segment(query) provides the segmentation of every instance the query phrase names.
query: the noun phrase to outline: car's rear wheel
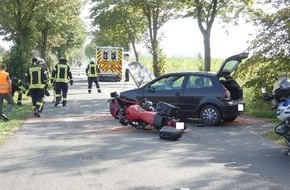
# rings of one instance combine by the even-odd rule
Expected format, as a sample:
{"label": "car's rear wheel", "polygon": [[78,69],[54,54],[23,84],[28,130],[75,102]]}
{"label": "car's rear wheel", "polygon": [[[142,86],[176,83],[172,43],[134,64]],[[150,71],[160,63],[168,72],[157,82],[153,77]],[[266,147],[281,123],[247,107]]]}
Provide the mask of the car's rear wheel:
{"label": "car's rear wheel", "polygon": [[207,125],[213,126],[214,125],[218,125],[216,124],[220,123],[221,119],[221,115],[220,111],[216,106],[212,105],[208,105],[206,106],[201,110],[200,114],[200,118],[203,123]]}
{"label": "car's rear wheel", "polygon": [[235,120],[238,116],[231,116],[233,117],[223,118],[223,120],[227,122],[231,122]]}

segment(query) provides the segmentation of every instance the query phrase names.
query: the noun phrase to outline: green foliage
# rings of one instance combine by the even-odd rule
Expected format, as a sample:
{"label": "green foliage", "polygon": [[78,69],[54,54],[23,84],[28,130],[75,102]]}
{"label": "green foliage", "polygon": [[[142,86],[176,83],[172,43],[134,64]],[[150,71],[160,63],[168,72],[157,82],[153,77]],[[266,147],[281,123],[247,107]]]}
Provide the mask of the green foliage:
{"label": "green foliage", "polygon": [[133,47],[136,59],[138,59],[138,53],[135,48],[136,44],[142,40],[146,42],[146,46],[153,56],[153,61],[152,61],[154,73],[160,74],[162,72],[163,55],[158,55],[161,51],[158,45],[162,37],[158,32],[161,27],[169,20],[178,16],[175,11],[179,9],[180,5],[178,1],[153,0],[148,1],[140,0],[122,0],[118,1],[110,0],[104,0],[100,1],[92,1],[96,3],[92,10],[91,18],[94,18],[93,24],[98,27],[98,31],[94,34],[97,34],[96,38],[102,38],[96,41],[98,45],[105,42],[107,43],[102,45],[120,46],[119,44],[126,49],[129,50],[130,42]]}
{"label": "green foliage", "polygon": [[276,112],[273,110],[271,110],[271,107],[273,107],[273,103],[264,101],[262,95],[261,91],[259,91],[260,93],[254,99],[253,92],[256,90],[253,88],[245,88],[245,87],[243,88],[244,96],[243,94],[246,105],[245,110],[247,114],[261,118],[265,118],[276,119]]}
{"label": "green foliage", "polygon": [[286,145],[286,143],[284,137],[277,135],[274,130],[273,131],[272,129],[268,131],[264,134],[263,135],[267,138],[271,140],[276,141],[277,143]]}
{"label": "green foliage", "polygon": [[[163,74],[171,72],[188,71],[199,71],[203,70],[200,68],[203,66],[203,62],[199,61],[201,60],[197,58],[168,58],[164,57],[164,69]],[[141,63],[145,65],[153,72],[152,58],[150,57],[140,57],[140,63]],[[221,59],[213,59],[212,64],[213,62],[213,65],[214,71],[218,71],[219,67],[220,68],[222,61]]]}
{"label": "green foliage", "polygon": [[13,47],[10,54],[5,58],[5,62],[9,66],[9,70],[12,76],[16,76],[23,79],[25,71],[33,56],[38,56],[46,59],[46,54],[51,52],[53,48],[57,47],[59,51],[56,51],[58,56],[63,56],[66,54],[69,56],[76,56],[80,53],[74,49],[80,49],[86,36],[84,24],[79,16],[82,3],[82,0],[64,0],[60,1],[50,0],[40,0],[20,1],[13,0],[9,1],[1,1],[0,6],[1,11],[0,14],[0,34],[6,34],[6,40],[13,42]]}
{"label": "green foliage", "polygon": [[253,51],[253,56],[249,59],[243,64],[241,66],[237,74],[237,76],[247,82],[243,85],[246,87],[253,88],[253,95],[252,93],[254,99],[261,95],[260,89],[265,86],[270,93],[272,91],[275,80],[275,76],[289,74],[290,70],[289,63],[290,65],[290,49],[289,51],[290,44],[290,40],[289,36],[290,32],[290,16],[289,18],[290,11],[290,7],[285,7],[276,12],[272,14],[266,14],[260,10],[255,12],[256,18],[255,22],[261,26],[260,31],[257,36],[252,42],[249,50]]}

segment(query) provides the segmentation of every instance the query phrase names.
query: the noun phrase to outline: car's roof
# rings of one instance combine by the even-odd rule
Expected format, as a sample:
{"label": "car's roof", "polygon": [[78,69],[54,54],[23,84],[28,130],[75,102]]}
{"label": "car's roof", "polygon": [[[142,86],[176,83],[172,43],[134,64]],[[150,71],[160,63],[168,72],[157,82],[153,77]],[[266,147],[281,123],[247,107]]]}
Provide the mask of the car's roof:
{"label": "car's roof", "polygon": [[173,72],[167,73],[161,76],[170,75],[176,74],[179,75],[186,75],[191,74],[205,76],[216,76],[217,74],[216,72],[200,71],[175,71],[177,72]]}

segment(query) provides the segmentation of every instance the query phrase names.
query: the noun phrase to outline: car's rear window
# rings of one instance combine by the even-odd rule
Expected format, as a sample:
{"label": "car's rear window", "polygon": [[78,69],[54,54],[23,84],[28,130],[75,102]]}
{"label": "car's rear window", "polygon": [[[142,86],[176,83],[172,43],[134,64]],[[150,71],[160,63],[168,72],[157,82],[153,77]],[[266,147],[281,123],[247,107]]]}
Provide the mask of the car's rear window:
{"label": "car's rear window", "polygon": [[212,86],[212,82],[210,78],[205,76],[190,76],[186,86],[186,88],[190,89],[199,88],[207,88]]}

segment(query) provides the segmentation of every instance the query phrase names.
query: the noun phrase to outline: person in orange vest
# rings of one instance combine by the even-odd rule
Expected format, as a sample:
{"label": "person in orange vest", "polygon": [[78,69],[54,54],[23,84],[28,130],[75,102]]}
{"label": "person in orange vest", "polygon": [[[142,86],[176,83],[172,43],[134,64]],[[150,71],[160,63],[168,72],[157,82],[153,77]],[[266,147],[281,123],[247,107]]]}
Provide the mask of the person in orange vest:
{"label": "person in orange vest", "polygon": [[[9,119],[7,115],[13,108],[15,103],[11,93],[12,91],[12,82],[10,79],[8,71],[7,73],[6,70],[7,68],[5,64],[1,64],[0,67],[0,104],[1,118],[5,121],[9,121]],[[5,112],[7,113],[3,113],[3,100],[6,100],[8,104],[6,111]]]}

